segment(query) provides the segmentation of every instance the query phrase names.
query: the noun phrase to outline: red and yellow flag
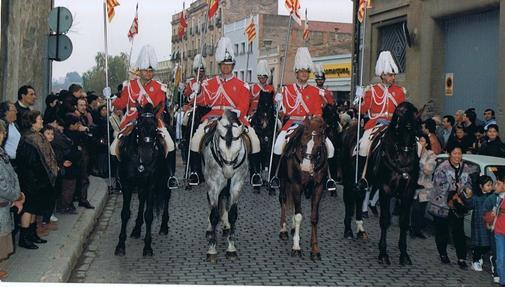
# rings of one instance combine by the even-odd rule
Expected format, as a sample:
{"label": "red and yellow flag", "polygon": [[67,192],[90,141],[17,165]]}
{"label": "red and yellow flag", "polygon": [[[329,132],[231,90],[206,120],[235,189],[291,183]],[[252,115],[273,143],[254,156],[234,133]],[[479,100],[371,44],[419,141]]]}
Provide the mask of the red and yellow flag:
{"label": "red and yellow flag", "polygon": [[301,18],[298,10],[301,8],[300,1],[301,0],[285,0],[285,6],[290,12],[290,14],[293,18],[300,26],[302,25],[301,20]]}
{"label": "red and yellow flag", "polygon": [[308,41],[310,36],[309,26],[308,21],[307,10],[306,8],[305,15],[305,21],[304,26],[303,37],[304,41]]}
{"label": "red and yellow flag", "polygon": [[182,39],[185,33],[186,33],[186,29],[188,25],[186,19],[186,13],[184,7],[180,15],[178,29],[178,35],[179,39]]}
{"label": "red and yellow flag", "polygon": [[219,0],[208,0],[209,9],[208,12],[208,18],[210,19],[217,13],[219,6]]}
{"label": "red and yellow flag", "polygon": [[366,9],[371,8],[372,8],[372,0],[360,0],[359,2],[357,18],[359,22],[363,23],[366,13]]}
{"label": "red and yellow flag", "polygon": [[130,41],[132,41],[134,37],[134,36],[138,34],[138,4],[137,2],[136,9],[136,13],[133,21],[128,33],[128,37]]}
{"label": "red and yellow flag", "polygon": [[256,36],[256,27],[253,16],[251,16],[250,20],[247,26],[246,25],[245,33],[247,37],[249,43],[253,42]]}
{"label": "red and yellow flag", "polygon": [[115,7],[120,5],[118,1],[116,0],[106,0],[107,8],[108,20],[110,23],[115,14],[115,10],[114,12]]}

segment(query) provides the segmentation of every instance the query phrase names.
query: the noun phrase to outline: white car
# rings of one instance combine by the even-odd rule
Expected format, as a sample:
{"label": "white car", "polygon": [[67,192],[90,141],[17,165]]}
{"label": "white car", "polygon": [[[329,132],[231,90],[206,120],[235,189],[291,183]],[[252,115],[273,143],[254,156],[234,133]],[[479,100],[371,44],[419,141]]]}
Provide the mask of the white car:
{"label": "white car", "polygon": [[[495,173],[499,167],[501,168],[505,167],[505,158],[501,158],[481,155],[469,154],[463,154],[463,160],[467,166],[471,167],[471,174],[486,175],[490,176],[495,182],[496,180]],[[465,233],[467,237],[471,237],[471,211],[465,218],[464,227]],[[437,156],[437,166],[447,158],[449,154],[441,154]]]}

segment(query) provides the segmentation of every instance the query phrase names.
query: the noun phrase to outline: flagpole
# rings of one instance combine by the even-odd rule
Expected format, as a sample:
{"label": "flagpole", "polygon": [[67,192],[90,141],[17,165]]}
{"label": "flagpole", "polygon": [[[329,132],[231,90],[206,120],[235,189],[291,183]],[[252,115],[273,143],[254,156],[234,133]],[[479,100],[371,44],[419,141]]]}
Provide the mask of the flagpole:
{"label": "flagpole", "polygon": [[134,42],[134,37],[132,37],[131,40],[131,46],[129,54],[128,67],[127,75],[128,73],[129,75],[129,71],[131,70],[131,61],[132,53]]}
{"label": "flagpole", "polygon": [[[355,180],[355,184],[358,184],[359,170],[358,172],[359,166],[359,156],[360,144],[361,120],[361,107],[363,95],[359,96],[358,107],[357,137],[356,150],[356,155]],[[360,82],[361,92],[364,93],[363,84],[363,76],[364,58],[364,54],[366,30],[367,7],[365,7],[364,17],[363,24],[363,30],[361,46],[361,52],[360,75]],[[358,1],[358,14],[359,12],[359,3]],[[365,172],[363,170],[362,174]]]}
{"label": "flagpole", "polygon": [[[287,60],[289,44],[293,18],[292,13],[294,12],[291,12],[288,22],[288,29],[286,39],[284,55],[284,59],[283,66],[281,71],[281,75],[280,82],[278,88],[278,92],[280,89],[282,93],[282,88],[284,79],[285,71]],[[274,126],[274,131],[272,139],[273,139],[272,144],[270,156],[268,181],[272,180],[271,179],[272,172],[271,171],[272,167],[272,163],[274,151],[275,140],[277,132],[277,122]],[[279,111],[281,106],[280,103],[276,109],[276,113],[275,120],[277,121],[279,115]]]}
{"label": "flagpole", "polygon": [[[250,52],[249,51],[249,45],[251,45],[251,51],[252,49],[252,42],[247,42],[248,46],[247,44],[247,54],[246,61],[245,74],[245,78],[244,82],[248,83],[247,79],[249,63]],[[252,72],[251,74],[251,83],[252,81]]]}
{"label": "flagpole", "polygon": [[[190,133],[190,137],[188,145],[188,152],[186,165],[185,176],[186,181],[189,177],[189,170],[191,151],[191,143],[193,136],[193,131],[195,122],[196,108],[196,99],[198,95],[195,94],[193,100],[193,106],[192,119]],[[205,31],[202,31],[200,50],[199,49],[201,55],[204,53],[202,53],[204,46],[205,40],[205,36],[208,30],[208,26],[209,22],[208,12],[207,11],[207,15],[205,23]],[[200,78],[200,72],[202,64],[203,59],[202,55],[199,60],[197,73],[196,78],[196,83],[199,84]],[[208,5],[208,11],[210,10],[210,5]]]}
{"label": "flagpole", "polygon": [[[108,71],[108,25],[107,21],[108,11],[106,0],[103,1],[104,13],[104,31],[105,65],[105,86],[104,93],[106,97],[107,105],[107,119],[111,118],[110,117],[111,99],[111,91],[109,86]],[[109,183],[108,187],[109,193],[112,189],[111,166],[111,159],[110,148],[111,144],[110,133],[110,125],[107,121],[107,131],[108,155],[108,183]]]}

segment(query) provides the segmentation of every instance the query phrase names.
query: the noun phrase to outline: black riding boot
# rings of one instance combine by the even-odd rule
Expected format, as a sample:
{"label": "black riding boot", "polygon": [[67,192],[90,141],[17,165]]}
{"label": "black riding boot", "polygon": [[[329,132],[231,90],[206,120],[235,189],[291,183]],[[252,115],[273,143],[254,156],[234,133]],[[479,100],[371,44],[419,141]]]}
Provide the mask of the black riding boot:
{"label": "black riding boot", "polygon": [[328,161],[329,170],[329,174],[328,179],[326,185],[327,190],[331,192],[331,196],[333,196],[335,195],[336,187],[336,183],[334,179],[337,173],[337,160],[334,158],[329,158]]}
{"label": "black riding boot", "polygon": [[250,182],[253,187],[260,187],[262,184],[261,172],[260,163],[260,153],[258,152],[259,153],[250,154],[249,157],[250,168],[251,176]]}
{"label": "black riding boot", "polygon": [[171,176],[169,177],[168,182],[167,184],[169,189],[174,189],[178,187],[179,185],[179,183],[176,177],[175,178],[176,158],[176,150],[169,152],[167,156],[168,168],[171,170],[169,171]]}
{"label": "black riding boot", "polygon": [[33,243],[37,243],[39,244],[43,243],[47,243],[47,240],[45,240],[41,238],[37,235],[37,223],[31,223],[29,229],[29,238]]}
{"label": "black riding boot", "polygon": [[29,227],[27,228],[20,227],[20,231],[19,242],[18,244],[20,248],[21,247],[28,249],[38,249],[39,247],[33,243],[30,239],[30,229]]}
{"label": "black riding boot", "polygon": [[204,181],[201,164],[201,154],[197,152],[190,151],[191,153],[190,158],[190,162],[191,172],[189,178],[189,184],[192,185],[197,185]]}
{"label": "black riding boot", "polygon": [[279,188],[280,186],[280,181],[277,175],[276,174],[278,167],[278,166],[280,163],[281,155],[274,154],[272,160],[272,167],[271,165],[272,170],[270,172],[270,177],[271,175],[270,182],[270,187],[273,188]]}
{"label": "black riding boot", "polygon": [[359,156],[358,173],[358,181],[356,185],[355,186],[356,191],[357,191],[362,195],[363,199],[366,193],[366,189],[368,188],[368,182],[363,178],[362,177],[363,172],[365,172],[364,170],[367,157]]}

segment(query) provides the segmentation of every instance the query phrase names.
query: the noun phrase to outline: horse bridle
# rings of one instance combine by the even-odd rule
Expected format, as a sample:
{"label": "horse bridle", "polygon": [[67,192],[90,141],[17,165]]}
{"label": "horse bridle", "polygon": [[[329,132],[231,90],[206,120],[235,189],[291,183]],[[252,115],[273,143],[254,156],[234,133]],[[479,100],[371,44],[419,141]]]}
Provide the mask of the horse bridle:
{"label": "horse bridle", "polygon": [[[146,136],[142,138],[142,140],[143,142],[149,144],[149,142],[152,146],[154,151],[156,148],[156,139],[155,141],[156,135],[155,138],[154,138],[147,136]],[[140,173],[144,172],[145,168],[143,164],[143,161],[141,156],[140,153],[138,153],[139,165],[137,168],[137,169]],[[140,115],[141,118],[153,118],[156,116],[152,113],[148,112],[145,112]],[[139,139],[140,137],[138,133],[137,132],[136,138],[137,144],[139,143]]]}
{"label": "horse bridle", "polygon": [[[222,156],[221,152],[222,152],[215,140],[212,141],[211,150],[212,154],[214,158],[218,164],[222,169],[223,165],[233,166],[233,169],[236,169],[241,166],[244,162],[246,158],[246,152],[240,161],[239,163],[239,158],[240,154],[234,159],[230,161],[225,160]],[[232,142],[241,139],[241,135],[232,138]],[[226,138],[219,134],[219,138],[223,140],[226,140]],[[243,141],[241,142],[242,148],[246,149]],[[231,125],[228,125],[224,127],[228,129],[229,129]]]}

